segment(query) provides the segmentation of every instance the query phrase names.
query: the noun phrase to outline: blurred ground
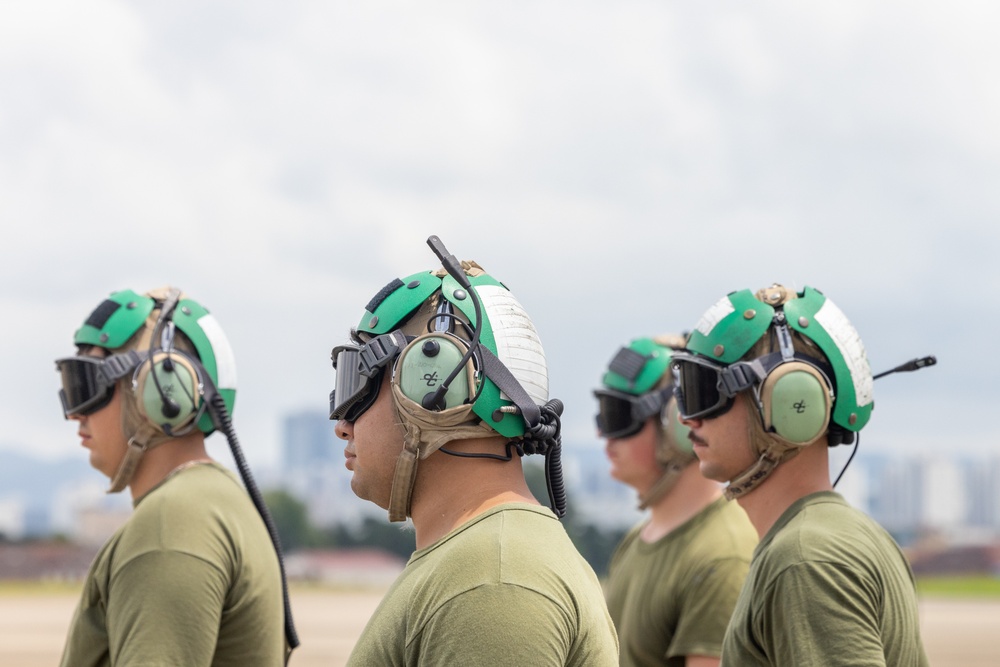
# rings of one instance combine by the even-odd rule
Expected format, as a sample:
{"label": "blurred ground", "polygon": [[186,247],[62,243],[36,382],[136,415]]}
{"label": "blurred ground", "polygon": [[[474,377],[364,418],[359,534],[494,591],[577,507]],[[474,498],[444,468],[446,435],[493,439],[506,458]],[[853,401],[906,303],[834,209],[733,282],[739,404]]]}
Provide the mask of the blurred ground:
{"label": "blurred ground", "polygon": [[[302,646],[292,655],[291,667],[340,667],[344,665],[357,636],[380,600],[383,591],[344,591],[308,588],[292,590],[292,605]],[[1000,664],[1000,600],[970,601],[935,598],[924,600],[921,605],[921,617],[925,643],[933,667],[995,667]],[[0,591],[0,665],[15,667],[51,667],[58,664],[63,641],[77,598],[75,592],[36,592],[26,591]]]}

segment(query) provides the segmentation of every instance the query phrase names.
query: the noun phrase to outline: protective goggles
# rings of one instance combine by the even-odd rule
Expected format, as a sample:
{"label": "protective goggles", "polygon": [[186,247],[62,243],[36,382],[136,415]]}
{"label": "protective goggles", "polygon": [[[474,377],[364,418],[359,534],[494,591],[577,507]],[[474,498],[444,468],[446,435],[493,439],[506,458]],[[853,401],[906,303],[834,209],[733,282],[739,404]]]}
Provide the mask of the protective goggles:
{"label": "protective goggles", "polygon": [[133,351],[125,354],[114,355],[104,359],[86,356],[75,356],[56,360],[56,367],[61,376],[62,387],[59,393],[65,417],[91,415],[106,406],[112,399],[117,380],[129,374],[141,360],[141,355]]}
{"label": "protective goggles", "polygon": [[749,361],[741,361],[728,365],[721,365],[699,356],[684,352],[678,352],[673,357],[672,369],[675,380],[675,392],[681,417],[685,419],[710,419],[723,415],[732,407],[739,392],[753,388],[759,388],[771,371],[781,364],[790,361],[801,361],[814,367],[827,378],[832,376],[830,369],[823,362],[803,354],[784,355],[780,352],[774,352]]}
{"label": "protective goggles", "polygon": [[336,371],[335,387],[330,396],[330,420],[356,421],[374,403],[378,395],[385,368],[392,363],[408,342],[406,338],[400,331],[378,336],[364,345],[343,345],[333,348],[331,355],[333,367]]}
{"label": "protective goggles", "polygon": [[660,390],[640,395],[634,395],[610,389],[598,389],[593,392],[598,401],[598,413],[596,417],[597,428],[602,437],[610,439],[621,439],[633,436],[641,430],[648,418],[661,412],[671,397],[671,389]]}

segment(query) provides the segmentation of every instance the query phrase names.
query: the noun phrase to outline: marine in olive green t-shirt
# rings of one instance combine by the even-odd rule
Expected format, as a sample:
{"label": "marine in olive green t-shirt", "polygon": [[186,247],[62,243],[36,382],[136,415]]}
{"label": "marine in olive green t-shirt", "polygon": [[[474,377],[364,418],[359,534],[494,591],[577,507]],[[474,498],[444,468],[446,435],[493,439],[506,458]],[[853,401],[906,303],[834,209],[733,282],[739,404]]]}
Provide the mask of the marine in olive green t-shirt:
{"label": "marine in olive green t-shirt", "polygon": [[459,665],[555,667],[613,667],[618,664],[617,639],[596,575],[577,551],[556,517],[546,508],[520,503],[499,505],[465,523],[429,547],[414,552],[403,573],[396,580],[366,626],[348,661],[349,666]]}
{"label": "marine in olive green t-shirt", "polygon": [[850,666],[926,667],[928,663],[920,638],[917,601],[913,577],[908,562],[888,533],[863,513],[849,506],[838,493],[826,491],[811,494],[797,501],[786,510],[757,546],[745,586],[741,593],[723,646],[722,665],[728,667],[779,666],[783,667]]}
{"label": "marine in olive green t-shirt", "polygon": [[137,501],[134,513],[101,550],[91,568],[71,626],[61,663],[65,667],[90,667],[122,665],[205,667],[272,667],[285,664],[284,614],[281,579],[276,553],[264,525],[239,481],[219,464],[192,464],[172,474]]}
{"label": "marine in olive green t-shirt", "polygon": [[621,650],[620,664],[624,667],[667,666],[683,667],[687,655],[719,656],[726,628],[749,566],[750,558],[757,541],[756,533],[741,507],[720,497],[683,524],[655,542],[647,543],[639,537],[644,523],[634,527],[626,536],[613,555],[605,588],[609,611],[618,631]]}

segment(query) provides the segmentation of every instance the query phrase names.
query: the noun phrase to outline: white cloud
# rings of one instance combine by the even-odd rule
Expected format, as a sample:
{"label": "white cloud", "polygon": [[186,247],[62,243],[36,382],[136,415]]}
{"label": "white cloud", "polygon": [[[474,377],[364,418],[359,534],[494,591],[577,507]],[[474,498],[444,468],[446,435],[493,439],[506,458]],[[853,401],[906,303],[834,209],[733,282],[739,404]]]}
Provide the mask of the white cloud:
{"label": "white cloud", "polygon": [[[942,393],[942,410],[958,413],[964,387],[992,391],[979,375],[998,369],[976,336],[997,324],[990,302],[1000,280],[994,187],[1000,142],[996,72],[1000,47],[991,30],[998,13],[989,3],[790,3],[665,6],[660,2],[517,2],[486,6],[455,2],[219,2],[146,5],[101,0],[92,3],[14,2],[0,4],[0,214],[5,234],[0,249],[0,345],[17,352],[0,361],[3,376],[24,379],[24,391],[7,391],[0,411],[0,442],[27,444],[40,451],[65,451],[68,425],[59,424],[51,360],[69,350],[70,333],[107,292],[177,283],[212,309],[233,342],[242,384],[236,423],[253,455],[274,455],[280,414],[310,401],[322,406],[330,386],[329,350],[357,321],[368,298],[391,278],[434,266],[425,238],[437,233],[456,256],[476,259],[511,288],[534,318],[552,366],[552,394],[567,400],[566,434],[592,437],[590,390],[614,348],[634,336],[689,327],[723,292],[781,281],[825,290],[856,324],[878,369],[934,351],[943,363],[908,385]],[[900,420],[898,439],[944,437]]]}

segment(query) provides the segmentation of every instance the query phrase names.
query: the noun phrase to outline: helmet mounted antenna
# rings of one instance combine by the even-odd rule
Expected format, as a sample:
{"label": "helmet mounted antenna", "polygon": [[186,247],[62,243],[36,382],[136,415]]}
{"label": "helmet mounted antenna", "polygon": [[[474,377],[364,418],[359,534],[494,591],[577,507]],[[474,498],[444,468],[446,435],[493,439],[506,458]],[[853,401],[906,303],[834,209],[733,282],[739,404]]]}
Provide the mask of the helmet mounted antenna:
{"label": "helmet mounted antenna", "polygon": [[439,259],[446,270],[470,296],[475,310],[476,322],[468,349],[459,363],[434,392],[426,395],[421,403],[424,408],[430,410],[442,410],[446,406],[444,397],[450,384],[462,370],[473,355],[477,355],[485,374],[511,399],[515,406],[501,407],[501,411],[518,411],[524,420],[527,434],[531,436],[518,446],[518,450],[528,454],[543,454],[545,458],[545,475],[551,510],[561,519],[566,514],[566,498],[561,466],[561,431],[559,418],[563,410],[563,403],[557,399],[549,399],[544,406],[537,406],[507,367],[487,347],[480,345],[480,338],[483,327],[482,305],[479,296],[457,258],[446,249],[437,235],[431,235],[427,240],[428,245]]}
{"label": "helmet mounted antenna", "polygon": [[927,356],[913,359],[891,369],[882,372],[873,376],[873,380],[899,372],[912,372],[930,366],[937,365],[937,359],[933,354]]}
{"label": "helmet mounted antenna", "polygon": [[[890,369],[877,374],[873,375],[873,380],[878,379],[899,372],[912,372],[937,364],[936,356],[932,355],[916,358]],[[851,463],[857,451],[860,439],[860,432],[856,437],[853,449],[847,461],[844,465],[833,484],[834,489]]]}
{"label": "helmet mounted antenna", "polygon": [[447,271],[467,292],[472,300],[475,311],[476,321],[471,340],[467,350],[460,361],[442,383],[438,386],[434,392],[426,395],[421,403],[424,408],[430,410],[443,410],[445,406],[445,396],[451,383],[465,367],[472,356],[478,351],[482,328],[482,308],[480,299],[457,259],[454,255],[450,254],[436,235],[432,235],[427,240],[428,245],[440,260]]}

